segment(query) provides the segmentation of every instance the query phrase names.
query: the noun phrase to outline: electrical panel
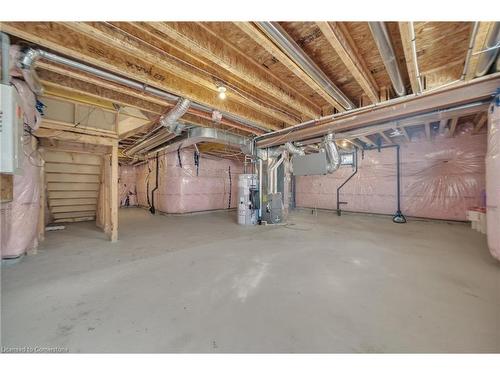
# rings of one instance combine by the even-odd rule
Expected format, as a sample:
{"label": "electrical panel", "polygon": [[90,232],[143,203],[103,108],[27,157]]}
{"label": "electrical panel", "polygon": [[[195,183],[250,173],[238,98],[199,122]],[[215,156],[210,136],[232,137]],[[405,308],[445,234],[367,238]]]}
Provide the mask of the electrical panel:
{"label": "electrical panel", "polygon": [[0,144],[1,148],[0,173],[17,174],[22,174],[21,170],[23,158],[23,119],[24,115],[20,103],[20,98],[14,86],[2,84],[0,84]]}

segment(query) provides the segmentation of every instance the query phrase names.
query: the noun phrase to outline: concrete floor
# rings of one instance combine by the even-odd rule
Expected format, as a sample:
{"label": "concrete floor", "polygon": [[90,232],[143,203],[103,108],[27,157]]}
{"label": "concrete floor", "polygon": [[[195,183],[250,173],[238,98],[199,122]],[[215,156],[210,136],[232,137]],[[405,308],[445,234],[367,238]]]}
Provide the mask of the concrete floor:
{"label": "concrete floor", "polygon": [[75,352],[500,352],[500,264],[489,255],[484,236],[461,224],[412,221],[404,225],[391,223],[390,218],[349,214],[339,217],[329,212],[294,212],[288,226],[241,227],[235,224],[235,212],[222,212],[179,217],[153,216],[141,209],[128,209],[120,211],[120,242],[111,245],[92,223],[71,224],[63,231],[48,233],[38,255],[26,257],[20,264],[2,268],[2,346],[7,347],[60,347]]}

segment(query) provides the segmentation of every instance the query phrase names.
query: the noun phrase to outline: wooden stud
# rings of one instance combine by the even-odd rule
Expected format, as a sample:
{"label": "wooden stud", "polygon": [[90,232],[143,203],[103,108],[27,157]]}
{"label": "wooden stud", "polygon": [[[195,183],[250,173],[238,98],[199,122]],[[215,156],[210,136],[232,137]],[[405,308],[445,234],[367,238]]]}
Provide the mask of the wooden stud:
{"label": "wooden stud", "polygon": [[362,88],[365,93],[370,99],[373,104],[379,102],[379,89],[377,84],[357,49],[355,44],[342,23],[338,22],[315,22],[327,40],[336,52],[347,68]]}
{"label": "wooden stud", "polygon": [[116,144],[112,146],[111,161],[111,166],[110,170],[111,174],[109,180],[111,185],[110,188],[110,221],[111,225],[110,232],[110,238],[111,242],[116,242],[118,239],[118,206],[119,202],[118,197],[118,145]]}
{"label": "wooden stud", "polygon": [[477,134],[484,126],[487,122],[488,118],[487,114],[483,112],[479,120],[476,124],[472,133],[475,134]]}
{"label": "wooden stud", "polygon": [[455,117],[451,119],[450,125],[450,129],[447,136],[449,137],[453,137],[456,130],[457,125],[459,117]]}
{"label": "wooden stud", "polygon": [[448,119],[442,119],[439,123],[439,134],[444,134],[446,125],[447,125],[448,121]]}
{"label": "wooden stud", "polygon": [[429,142],[431,139],[431,122],[429,121],[424,124],[426,138]]}

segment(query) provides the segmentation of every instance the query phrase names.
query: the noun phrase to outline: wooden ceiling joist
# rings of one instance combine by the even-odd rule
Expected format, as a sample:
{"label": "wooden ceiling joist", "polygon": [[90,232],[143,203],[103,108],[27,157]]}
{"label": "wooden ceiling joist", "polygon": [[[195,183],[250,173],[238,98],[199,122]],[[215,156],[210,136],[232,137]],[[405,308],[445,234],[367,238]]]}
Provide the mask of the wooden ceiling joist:
{"label": "wooden ceiling joist", "polygon": [[222,101],[217,98],[216,91],[192,83],[173,73],[176,67],[172,66],[170,71],[166,71],[158,68],[153,64],[144,62],[140,57],[144,52],[140,50],[139,57],[116,50],[117,45],[121,45],[117,40],[113,40],[113,44],[107,44],[83,34],[75,32],[62,24],[49,22],[44,23],[24,22],[4,22],[1,27],[8,33],[70,57],[96,66],[103,69],[119,74],[180,96],[184,96],[215,109],[233,114],[252,122],[264,128],[273,129],[281,127],[282,122],[273,120],[259,112],[247,107],[230,99]]}
{"label": "wooden ceiling joist", "polygon": [[262,75],[261,71],[256,69],[246,56],[241,56],[221,40],[212,36],[197,24],[174,22],[151,22],[150,26],[174,40],[198,56],[208,60],[217,66],[233,74],[248,84],[256,87],[267,95],[271,96],[288,107],[293,108],[306,115],[308,119],[319,117],[320,112],[316,109],[289,95],[282,89],[269,82],[266,77]]}
{"label": "wooden ceiling joist", "polygon": [[414,58],[412,46],[411,31],[411,22],[399,22],[399,27],[404,53],[406,65],[408,73],[410,80],[412,91],[415,94],[419,92],[420,85],[418,81],[419,77],[417,77],[417,69],[416,69],[418,62]]}
{"label": "wooden ceiling joist", "polygon": [[358,51],[354,42],[341,22],[315,22],[327,40],[341,59],[354,78],[363,89],[365,93],[370,99],[373,104],[379,102],[379,89],[377,84],[363,59]]}
{"label": "wooden ceiling joist", "polygon": [[[156,68],[163,77],[168,74],[177,76],[195,85],[203,87],[212,93],[213,97],[217,98],[217,85],[211,80],[201,76],[194,69],[188,69],[178,62],[163,55],[155,51],[151,51],[147,46],[125,34],[122,34],[102,23],[96,22],[89,24],[81,22],[69,22],[63,24],[78,33],[84,34],[93,39],[104,44],[113,45],[125,53],[140,59],[151,67],[146,69]],[[218,102],[225,102],[234,101],[243,106],[247,106],[259,113],[264,114],[279,121],[289,125],[296,123],[296,119],[272,108],[267,107],[244,96],[235,93],[227,97],[229,98],[224,101],[218,100]],[[277,130],[282,126],[270,124],[268,119],[266,126],[270,129]],[[181,95],[191,98],[182,91]]]}
{"label": "wooden ceiling joist", "polygon": [[467,70],[465,73],[465,80],[469,80],[474,78],[477,65],[480,56],[479,52],[484,49],[486,43],[486,39],[488,35],[490,28],[494,27],[494,22],[486,22],[482,21],[484,22],[479,22],[478,30],[475,38],[471,56]]}
{"label": "wooden ceiling joist", "polygon": [[393,144],[393,141],[382,131],[383,132],[378,132],[377,134],[388,144]]}
{"label": "wooden ceiling joist", "polygon": [[317,83],[308,75],[291,59],[277,46],[272,41],[250,22],[235,22],[236,27],[237,26],[270,54],[284,65],[295,75],[311,88],[314,90],[330,104],[336,108],[337,110],[341,112],[345,110],[339,103],[326,92],[323,87]]}

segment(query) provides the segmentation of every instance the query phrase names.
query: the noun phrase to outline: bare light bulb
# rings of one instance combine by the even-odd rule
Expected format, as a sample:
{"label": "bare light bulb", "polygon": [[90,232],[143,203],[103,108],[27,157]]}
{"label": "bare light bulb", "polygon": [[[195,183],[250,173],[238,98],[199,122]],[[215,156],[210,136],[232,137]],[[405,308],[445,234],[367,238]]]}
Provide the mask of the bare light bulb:
{"label": "bare light bulb", "polygon": [[219,99],[220,99],[224,100],[226,97],[226,93],[227,89],[223,86],[219,86],[218,89],[219,94],[218,95]]}

